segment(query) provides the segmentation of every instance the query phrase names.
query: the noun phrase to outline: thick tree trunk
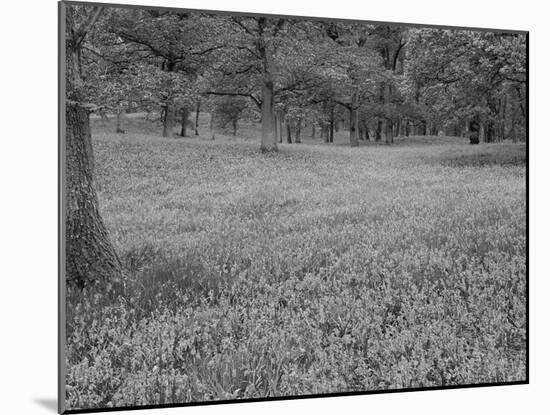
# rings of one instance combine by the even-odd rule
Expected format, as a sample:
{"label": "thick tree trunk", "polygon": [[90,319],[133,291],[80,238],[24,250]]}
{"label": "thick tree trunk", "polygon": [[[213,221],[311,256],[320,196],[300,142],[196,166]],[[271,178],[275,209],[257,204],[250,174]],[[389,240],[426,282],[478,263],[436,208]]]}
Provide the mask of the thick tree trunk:
{"label": "thick tree trunk", "polygon": [[273,101],[274,97],[273,90],[273,82],[269,79],[264,79],[262,86],[261,118],[261,123],[262,127],[261,132],[261,151],[265,152],[272,151],[277,151],[277,138],[274,129],[274,120]]}
{"label": "thick tree trunk", "polygon": [[89,119],[89,115],[86,109],[75,103],[66,103],[66,230],[65,234],[66,246],[66,273],[67,281],[83,287],[94,282],[116,282],[122,278],[122,269],[120,261],[109,239],[107,231],[98,209],[98,201],[93,181],[93,172],[94,164]]}
{"label": "thick tree trunk", "polygon": [[164,112],[163,133],[163,137],[173,138],[174,134],[175,116],[175,108],[172,102],[168,101],[165,104]]}
{"label": "thick tree trunk", "polygon": [[195,119],[195,136],[198,136],[199,134],[199,122],[200,108],[201,102],[199,99],[196,104]]}

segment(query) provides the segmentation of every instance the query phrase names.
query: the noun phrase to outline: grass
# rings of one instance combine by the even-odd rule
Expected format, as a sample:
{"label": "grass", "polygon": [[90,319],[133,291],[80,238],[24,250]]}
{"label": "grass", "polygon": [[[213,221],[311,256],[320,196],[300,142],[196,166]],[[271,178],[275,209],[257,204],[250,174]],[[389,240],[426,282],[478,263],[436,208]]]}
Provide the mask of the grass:
{"label": "grass", "polygon": [[117,136],[95,125],[96,180],[102,214],[131,279],[110,294],[95,290],[70,294],[68,302],[67,405],[71,409],[419,387],[525,380],[526,368],[526,210],[525,145],[513,143],[471,146],[456,138],[409,138],[393,146],[367,145],[354,149],[344,146],[345,133],[338,134],[335,145],[316,144],[282,145],[278,154],[260,154],[257,139],[225,136],[168,139],[131,132]]}

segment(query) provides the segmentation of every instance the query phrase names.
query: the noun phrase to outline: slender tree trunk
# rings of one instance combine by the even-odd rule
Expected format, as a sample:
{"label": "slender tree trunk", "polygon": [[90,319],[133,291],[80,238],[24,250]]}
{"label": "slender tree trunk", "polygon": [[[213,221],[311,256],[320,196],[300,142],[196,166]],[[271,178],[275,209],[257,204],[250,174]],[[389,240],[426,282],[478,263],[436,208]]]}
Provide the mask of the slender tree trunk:
{"label": "slender tree trunk", "polygon": [[198,136],[199,134],[199,120],[200,110],[201,100],[199,99],[196,104],[195,119],[195,136]]}
{"label": "slender tree trunk", "polygon": [[376,128],[375,137],[375,141],[377,142],[381,141],[382,129],[383,125],[383,121],[379,120],[378,120]]}
{"label": "slender tree trunk", "polygon": [[187,137],[187,126],[189,113],[188,109],[184,107],[184,108],[181,109],[181,134],[179,134],[183,137]]}
{"label": "slender tree trunk", "polygon": [[93,174],[94,162],[89,120],[89,115],[86,109],[75,103],[66,103],[66,235],[66,272],[67,280],[82,287],[93,282],[111,282],[119,280],[122,276],[122,269],[120,261],[109,239],[107,230],[99,213],[97,196],[94,186]]}
{"label": "slender tree trunk", "polygon": [[516,102],[513,98],[510,101],[511,106],[510,110],[511,114],[510,134],[513,142],[515,143],[519,140],[517,140],[516,129],[517,107]]}
{"label": "slender tree trunk", "polygon": [[278,119],[278,124],[279,130],[278,128],[279,139],[279,143],[283,143],[283,139],[285,123],[283,119],[283,115],[281,114],[279,114]]}
{"label": "slender tree trunk", "polygon": [[119,109],[118,111],[117,109],[116,120],[116,133],[120,134],[124,134],[125,132],[124,123],[125,115],[125,111],[121,109]]}
{"label": "slender tree trunk", "polygon": [[396,124],[396,137],[398,137],[402,135],[401,131],[401,127],[402,123],[400,118],[398,118]]}
{"label": "slender tree trunk", "polygon": [[102,108],[100,109],[99,110],[99,114],[101,118],[101,123],[103,128],[106,128],[108,124],[108,118],[106,113],[104,109]]}
{"label": "slender tree trunk", "polygon": [[353,148],[354,147],[359,145],[357,137],[357,133],[356,129],[357,125],[357,110],[353,108],[349,110],[350,114],[350,131],[349,129],[350,144]]}
{"label": "slender tree trunk", "polygon": [[484,143],[485,141],[485,124],[482,120],[482,122],[480,122],[479,131],[479,143]]}
{"label": "slender tree trunk", "polygon": [[296,123],[295,141],[295,143],[301,143],[301,121],[299,118]]}
{"label": "slender tree trunk", "polygon": [[212,141],[213,140],[215,139],[215,135],[214,124],[215,126],[214,119],[215,121],[214,115],[214,111],[211,110],[210,113],[210,118],[209,127]]}
{"label": "slender tree trunk", "polygon": [[385,119],[385,138],[386,144],[392,144],[394,140],[393,133],[393,122],[391,119],[387,119],[386,121]]}
{"label": "slender tree trunk", "polygon": [[315,140],[316,136],[316,130],[314,122],[312,122],[311,129],[311,136],[312,140]]}
{"label": "slender tree trunk", "polygon": [[286,123],[287,135],[287,143],[290,144],[292,143],[291,130],[291,125],[289,120],[287,119]]}
{"label": "slender tree trunk", "polygon": [[507,101],[507,95],[503,95],[505,96],[501,99],[499,111],[499,118],[497,134],[497,140],[500,142],[504,140],[506,133],[506,124],[505,122],[507,114],[507,110],[506,112],[508,102]]}
{"label": "slender tree trunk", "polygon": [[175,116],[175,109],[174,105],[171,101],[167,101],[165,104],[164,120],[163,125],[163,137],[173,138],[174,134]]}
{"label": "slender tree trunk", "polygon": [[233,136],[236,136],[237,134],[237,121],[238,120],[234,119],[232,121],[233,132]]}

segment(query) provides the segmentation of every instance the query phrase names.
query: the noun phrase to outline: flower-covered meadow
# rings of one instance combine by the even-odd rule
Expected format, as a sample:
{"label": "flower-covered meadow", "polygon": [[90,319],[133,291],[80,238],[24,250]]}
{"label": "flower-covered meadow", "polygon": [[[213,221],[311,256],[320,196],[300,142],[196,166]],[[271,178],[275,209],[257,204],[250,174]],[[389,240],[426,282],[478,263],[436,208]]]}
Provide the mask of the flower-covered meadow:
{"label": "flower-covered meadow", "polygon": [[141,405],[419,387],[442,386],[526,380],[526,186],[525,145],[508,143],[467,146],[461,139],[439,138],[402,141],[393,146],[367,145],[356,148],[335,145],[281,145],[278,154],[261,154],[256,141],[230,137],[167,139],[130,133],[123,135],[94,134],[95,176],[103,216],[129,278],[107,292],[101,290],[69,291],[67,302],[67,403],[69,409]]}

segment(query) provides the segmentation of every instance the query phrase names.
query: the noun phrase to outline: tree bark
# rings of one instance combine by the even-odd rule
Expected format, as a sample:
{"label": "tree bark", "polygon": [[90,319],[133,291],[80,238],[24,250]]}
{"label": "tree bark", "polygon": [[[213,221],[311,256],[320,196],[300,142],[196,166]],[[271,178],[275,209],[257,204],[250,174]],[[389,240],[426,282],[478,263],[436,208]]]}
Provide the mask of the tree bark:
{"label": "tree bark", "polygon": [[485,141],[485,127],[484,122],[480,122],[479,131],[479,143],[484,143]]}
{"label": "tree bark", "polygon": [[273,103],[273,82],[269,79],[263,81],[262,88],[262,97],[261,110],[262,118],[261,123],[262,127],[261,132],[261,151],[266,152],[273,151],[277,151],[277,141],[273,126],[274,122]]}
{"label": "tree bark", "polygon": [[295,139],[295,143],[301,143],[301,120],[297,120],[296,124]]}
{"label": "tree bark", "polygon": [[200,99],[199,99],[196,104],[195,119],[195,136],[198,136],[199,134],[199,123],[200,107],[201,103]]}
{"label": "tree bark", "polygon": [[392,144],[394,140],[393,134],[393,122],[391,119],[387,119],[386,121],[385,119],[385,140],[386,144]]}
{"label": "tree bark", "polygon": [[117,112],[116,125],[116,133],[120,134],[124,134],[125,132],[124,125],[125,111],[123,110],[118,110]]}
{"label": "tree bark", "polygon": [[290,144],[292,143],[291,131],[291,127],[290,122],[289,120],[286,121],[287,139],[287,143]]}
{"label": "tree bark", "polygon": [[402,135],[402,131],[401,133],[402,127],[402,123],[400,118],[398,118],[396,122],[396,129],[395,127],[396,132],[395,136],[398,137]]}
{"label": "tree bark", "polygon": [[164,110],[163,133],[163,137],[173,138],[174,134],[175,116],[175,109],[174,104],[170,101],[166,101]]}
{"label": "tree bark", "polygon": [[353,148],[354,147],[359,145],[357,137],[357,133],[356,129],[357,125],[357,111],[353,108],[349,110],[350,112],[350,135],[349,133],[350,140],[350,144]]}
{"label": "tree bark", "polygon": [[184,108],[181,109],[181,131],[180,135],[183,137],[187,137],[187,126],[189,113],[188,109],[184,107]]}
{"label": "tree bark", "polygon": [[261,94],[262,98],[261,103],[261,152],[277,151],[277,138],[274,129],[274,90],[272,53],[265,41],[264,36],[264,32],[267,22],[265,17],[259,17],[257,20],[259,37],[257,41],[257,49],[263,64]]}
{"label": "tree bark", "polygon": [[358,111],[359,91],[355,91],[352,96],[351,108],[349,108],[350,114],[350,145],[354,147],[359,145],[357,134],[358,136]]}
{"label": "tree bark", "polygon": [[122,267],[119,259],[109,239],[107,230],[99,213],[97,196],[94,186],[93,173],[94,163],[88,111],[77,103],[66,103],[66,230],[65,234],[66,246],[66,273],[67,281],[82,287],[95,282],[114,282],[122,278]]}
{"label": "tree bark", "polygon": [[96,282],[109,283],[120,281],[122,277],[122,266],[110,240],[105,226],[99,212],[97,195],[94,187],[93,176],[94,163],[88,111],[80,103],[85,99],[80,89],[82,72],[80,58],[81,47],[87,33],[100,16],[103,8],[94,6],[87,20],[79,29],[75,25],[72,6],[61,5],[65,8],[67,21],[66,60],[65,121],[65,192],[66,196],[65,217],[65,274],[67,282],[82,287]]}
{"label": "tree bark", "polygon": [[382,132],[383,122],[380,120],[378,120],[375,133],[375,141],[377,142],[381,141],[381,136]]}

